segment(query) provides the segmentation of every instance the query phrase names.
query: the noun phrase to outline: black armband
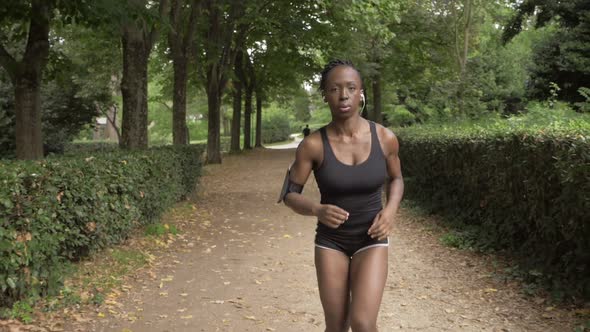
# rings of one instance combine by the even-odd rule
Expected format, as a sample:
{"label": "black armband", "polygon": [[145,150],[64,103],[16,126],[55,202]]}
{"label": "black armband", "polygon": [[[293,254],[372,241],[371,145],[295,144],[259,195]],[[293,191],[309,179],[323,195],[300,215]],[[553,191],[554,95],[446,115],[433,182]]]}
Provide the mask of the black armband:
{"label": "black armband", "polygon": [[288,193],[302,193],[303,189],[304,186],[293,182],[290,179],[290,168],[292,167],[289,167],[286,174],[280,194],[279,198],[277,202],[278,203],[279,203],[283,202]]}

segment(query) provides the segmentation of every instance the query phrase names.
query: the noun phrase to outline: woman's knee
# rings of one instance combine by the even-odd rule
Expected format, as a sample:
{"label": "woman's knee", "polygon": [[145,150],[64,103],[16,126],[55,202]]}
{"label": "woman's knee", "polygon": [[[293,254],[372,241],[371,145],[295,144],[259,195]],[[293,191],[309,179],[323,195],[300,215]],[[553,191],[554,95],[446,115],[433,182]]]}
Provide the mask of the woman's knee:
{"label": "woman's knee", "polygon": [[353,332],[375,332],[377,331],[377,327],[376,320],[366,316],[367,315],[357,315],[353,314],[351,317],[351,327]]}
{"label": "woman's knee", "polygon": [[341,321],[334,321],[330,322],[326,321],[326,327],[325,332],[341,332],[348,331],[349,326],[345,319]]}

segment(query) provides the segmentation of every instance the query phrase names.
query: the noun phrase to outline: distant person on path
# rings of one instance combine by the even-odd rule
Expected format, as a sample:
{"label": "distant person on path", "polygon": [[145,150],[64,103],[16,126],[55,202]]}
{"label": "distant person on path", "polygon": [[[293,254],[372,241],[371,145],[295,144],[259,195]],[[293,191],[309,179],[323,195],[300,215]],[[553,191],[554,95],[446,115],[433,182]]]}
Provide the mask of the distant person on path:
{"label": "distant person on path", "polygon": [[[404,186],[398,154],[399,146],[397,138],[389,129],[361,117],[360,113],[364,107],[364,96],[362,80],[359,72],[350,61],[335,60],[328,63],[322,71],[319,89],[330,108],[332,120],[328,125],[304,138],[296,151],[295,160],[287,175],[281,196],[287,206],[299,214],[318,217],[315,240],[315,261],[320,299],[323,307],[327,332],[343,332],[352,326],[352,331],[377,331],[377,319],[388,271],[388,237],[394,229],[395,216],[402,198]],[[321,194],[321,202],[313,201],[301,194],[312,169]],[[386,204],[382,205],[382,189],[384,184],[389,193]]]}
{"label": "distant person on path", "polygon": [[309,136],[310,132],[311,132],[309,126],[310,125],[306,125],[304,129],[303,128],[303,132],[304,138],[308,136]]}

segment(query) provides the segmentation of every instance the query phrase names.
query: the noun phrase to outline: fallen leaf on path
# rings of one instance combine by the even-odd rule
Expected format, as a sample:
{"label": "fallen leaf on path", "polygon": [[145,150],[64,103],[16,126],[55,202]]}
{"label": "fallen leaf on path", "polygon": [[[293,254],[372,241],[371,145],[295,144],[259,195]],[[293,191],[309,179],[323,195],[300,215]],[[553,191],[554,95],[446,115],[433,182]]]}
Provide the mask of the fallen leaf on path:
{"label": "fallen leaf on path", "polygon": [[179,318],[184,319],[191,319],[194,317],[192,315],[188,315],[186,316],[182,316]]}
{"label": "fallen leaf on path", "polygon": [[254,316],[242,316],[246,319],[255,321],[256,319],[256,317]]}
{"label": "fallen leaf on path", "polygon": [[590,308],[588,309],[579,309],[574,311],[575,314],[579,316],[590,316]]}

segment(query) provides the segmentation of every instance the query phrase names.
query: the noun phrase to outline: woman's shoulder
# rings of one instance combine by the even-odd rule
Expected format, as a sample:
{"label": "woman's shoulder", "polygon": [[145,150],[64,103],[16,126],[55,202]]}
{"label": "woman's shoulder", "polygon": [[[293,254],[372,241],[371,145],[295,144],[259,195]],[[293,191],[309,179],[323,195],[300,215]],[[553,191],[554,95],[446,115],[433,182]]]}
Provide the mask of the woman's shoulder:
{"label": "woman's shoulder", "polygon": [[381,124],[375,122],[375,125],[378,136],[379,134],[379,139],[390,140],[396,140],[397,138],[393,131],[390,129],[386,127]]}
{"label": "woman's shoulder", "polygon": [[398,149],[398,141],[397,137],[392,130],[378,123],[375,123],[376,129],[378,136],[380,142],[385,153],[388,154]]}
{"label": "woman's shoulder", "polygon": [[319,156],[323,155],[323,146],[321,134],[320,129],[314,131],[307,136],[302,140],[297,149],[297,154],[299,155],[313,160],[317,160]]}

